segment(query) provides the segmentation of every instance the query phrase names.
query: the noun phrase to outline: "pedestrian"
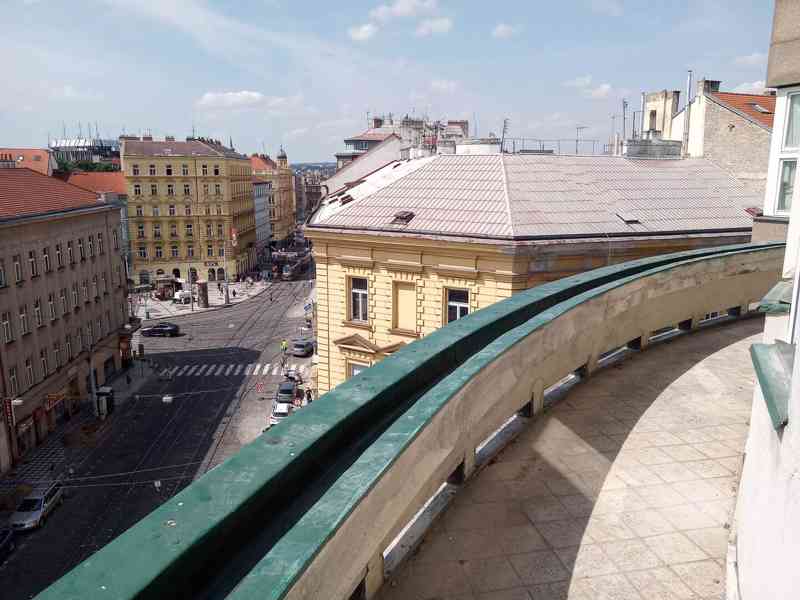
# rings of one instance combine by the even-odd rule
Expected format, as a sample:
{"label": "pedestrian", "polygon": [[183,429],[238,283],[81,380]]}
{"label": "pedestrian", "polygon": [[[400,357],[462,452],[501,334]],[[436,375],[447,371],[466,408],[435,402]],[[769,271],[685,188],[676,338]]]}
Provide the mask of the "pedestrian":
{"label": "pedestrian", "polygon": [[307,404],[311,404],[313,400],[312,395],[313,397],[311,389],[307,389],[306,392],[306,398]]}
{"label": "pedestrian", "polygon": [[236,298],[236,295],[237,293],[235,289],[233,291],[232,289],[232,294],[233,298]]}
{"label": "pedestrian", "polygon": [[273,295],[271,290],[269,294],[269,298],[270,304],[273,300]]}
{"label": "pedestrian", "polygon": [[288,349],[288,344],[286,339],[283,339],[281,342],[281,350],[284,355],[287,353]]}

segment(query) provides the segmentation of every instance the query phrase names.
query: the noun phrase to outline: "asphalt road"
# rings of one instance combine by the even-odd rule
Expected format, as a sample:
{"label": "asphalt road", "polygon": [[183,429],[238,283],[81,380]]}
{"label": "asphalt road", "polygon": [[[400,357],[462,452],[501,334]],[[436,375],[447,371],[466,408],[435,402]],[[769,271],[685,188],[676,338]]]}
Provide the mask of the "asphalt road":
{"label": "asphalt road", "polygon": [[[5,600],[31,598],[153,510],[207,470],[225,460],[266,428],[272,397],[283,376],[280,367],[280,340],[295,337],[304,323],[303,305],[311,289],[308,281],[276,282],[272,289],[247,302],[229,308],[175,318],[182,334],[175,338],[142,338],[146,355],[159,362],[158,372],[172,373],[171,379],[152,378],[141,388],[139,397],[117,407],[97,446],[69,478],[66,499],[40,530],[17,536],[17,549],[0,568],[0,597]],[[288,364],[307,369],[310,359],[288,358]],[[165,394],[174,397],[170,404],[163,401]]]}

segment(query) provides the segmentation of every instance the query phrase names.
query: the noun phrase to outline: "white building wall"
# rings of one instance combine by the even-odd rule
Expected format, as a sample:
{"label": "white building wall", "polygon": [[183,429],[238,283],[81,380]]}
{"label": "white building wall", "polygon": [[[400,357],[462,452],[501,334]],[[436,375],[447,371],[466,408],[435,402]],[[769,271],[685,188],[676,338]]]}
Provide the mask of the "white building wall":
{"label": "white building wall", "polygon": [[[727,600],[793,600],[800,597],[800,572],[797,568],[797,558],[800,554],[800,354],[794,361],[788,410],[788,423],[779,431],[774,430],[760,386],[755,386],[750,423],[728,558],[727,581]],[[796,193],[790,215],[788,243],[784,261],[783,277],[794,278],[793,304],[790,315],[767,316],[763,342],[768,344],[778,340],[797,345],[800,340],[800,323],[798,319],[798,237],[800,233],[800,204]],[[783,158],[798,156],[783,149],[788,94],[800,91],[800,86],[778,90],[765,198],[765,214],[774,214],[778,191],[779,161]]]}

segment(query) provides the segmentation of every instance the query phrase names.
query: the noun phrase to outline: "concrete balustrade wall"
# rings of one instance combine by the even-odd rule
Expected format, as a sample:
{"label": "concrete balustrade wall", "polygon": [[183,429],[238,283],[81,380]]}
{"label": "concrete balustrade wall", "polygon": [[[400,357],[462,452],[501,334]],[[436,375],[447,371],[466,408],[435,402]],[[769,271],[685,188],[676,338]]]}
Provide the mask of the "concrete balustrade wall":
{"label": "concrete balustrade wall", "polygon": [[[690,260],[621,279],[586,292],[554,306],[494,340],[418,400],[412,410],[430,413],[430,418],[343,522],[285,596],[269,595],[297,600],[322,597],[348,599],[363,580],[366,598],[373,596],[383,582],[382,553],[437,489],[462,465],[468,477],[474,469],[476,447],[530,401],[541,411],[543,390],[580,368],[592,371],[600,354],[638,339],[641,347],[646,347],[652,332],[668,326],[696,327],[706,314],[732,309],[732,313],[746,314],[750,304],[758,301],[778,279],[783,253],[782,247],[763,251],[734,253],[714,258]],[[235,598],[253,598],[263,582],[255,570],[245,581]],[[384,435],[393,436],[392,428]]]}
{"label": "concrete balustrade wall", "polygon": [[402,350],[347,382],[244,448],[238,455],[208,473],[45,591],[40,598],[131,598],[346,599],[373,596],[384,581],[383,553],[419,510],[448,479],[457,482],[475,473],[475,448],[518,411],[532,405],[534,414],[542,410],[544,390],[576,370],[591,375],[601,354],[627,344],[645,349],[653,332],[669,326],[693,329],[706,313],[728,310],[742,315],[778,280],[783,254],[783,244],[759,244],[678,253],[603,268],[531,289],[447,326]]}

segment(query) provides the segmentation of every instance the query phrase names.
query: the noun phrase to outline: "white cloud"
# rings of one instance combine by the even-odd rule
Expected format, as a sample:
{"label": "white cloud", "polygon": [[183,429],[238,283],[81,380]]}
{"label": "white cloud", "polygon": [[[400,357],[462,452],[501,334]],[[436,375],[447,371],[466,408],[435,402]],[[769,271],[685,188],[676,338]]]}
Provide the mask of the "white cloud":
{"label": "white cloud", "polygon": [[437,0],[396,0],[390,4],[382,4],[370,11],[370,18],[383,22],[387,22],[393,18],[402,17],[413,17],[418,15],[431,13],[437,9]]}
{"label": "white cloud", "polygon": [[215,109],[244,108],[251,108],[256,107],[264,103],[265,97],[262,93],[253,91],[242,90],[233,92],[206,92],[196,103],[199,108]]}
{"label": "white cloud", "polygon": [[621,0],[590,0],[589,3],[591,10],[596,13],[608,16],[621,16],[623,13],[623,9]]}
{"label": "white cloud", "polygon": [[764,80],[758,80],[751,82],[745,82],[735,87],[730,91],[740,93],[756,93],[760,94],[764,92],[766,86]]}
{"label": "white cloud", "polygon": [[601,83],[593,87],[592,84],[594,78],[590,75],[579,76],[573,79],[563,82],[563,86],[577,88],[585,98],[601,99],[606,98],[611,94],[613,87],[608,83]]}
{"label": "white cloud", "polygon": [[608,97],[611,92],[612,87],[609,83],[603,83],[595,87],[586,90],[586,94],[591,98],[599,99]]}
{"label": "white cloud", "polygon": [[348,35],[353,41],[362,42],[366,41],[373,37],[378,30],[377,26],[371,23],[367,23],[362,25],[349,28],[348,31]]}
{"label": "white cloud", "polygon": [[197,108],[207,112],[237,111],[248,110],[261,110],[270,115],[306,114],[316,112],[312,108],[304,106],[302,93],[290,96],[268,96],[256,91],[240,90],[242,91],[218,92],[205,92],[195,104]]}
{"label": "white cloud", "polygon": [[79,100],[83,101],[92,100],[98,100],[102,98],[101,94],[95,91],[87,89],[79,89],[69,84],[56,87],[52,92],[52,96],[57,99],[72,100]]}
{"label": "white cloud", "polygon": [[444,34],[449,32],[452,28],[452,20],[447,17],[426,19],[420,22],[416,30],[416,36],[424,37],[436,34]]}
{"label": "white cloud", "polygon": [[759,52],[754,52],[754,53],[747,55],[736,57],[733,61],[735,65],[742,67],[762,67],[766,65],[767,55]]}
{"label": "white cloud", "polygon": [[579,76],[573,79],[564,82],[563,85],[569,87],[584,88],[590,85],[592,81],[592,75],[586,75],[584,76]]}
{"label": "white cloud", "polygon": [[436,79],[431,82],[430,86],[432,91],[439,93],[451,93],[455,91],[459,84],[455,81],[443,79]]}
{"label": "white cloud", "polygon": [[494,27],[492,31],[492,37],[500,39],[506,39],[512,37],[518,33],[518,29],[511,25],[504,23],[500,23]]}
{"label": "white cloud", "polygon": [[291,130],[284,135],[284,139],[290,140],[303,137],[305,135],[311,130],[306,127],[302,128],[298,128]]}

